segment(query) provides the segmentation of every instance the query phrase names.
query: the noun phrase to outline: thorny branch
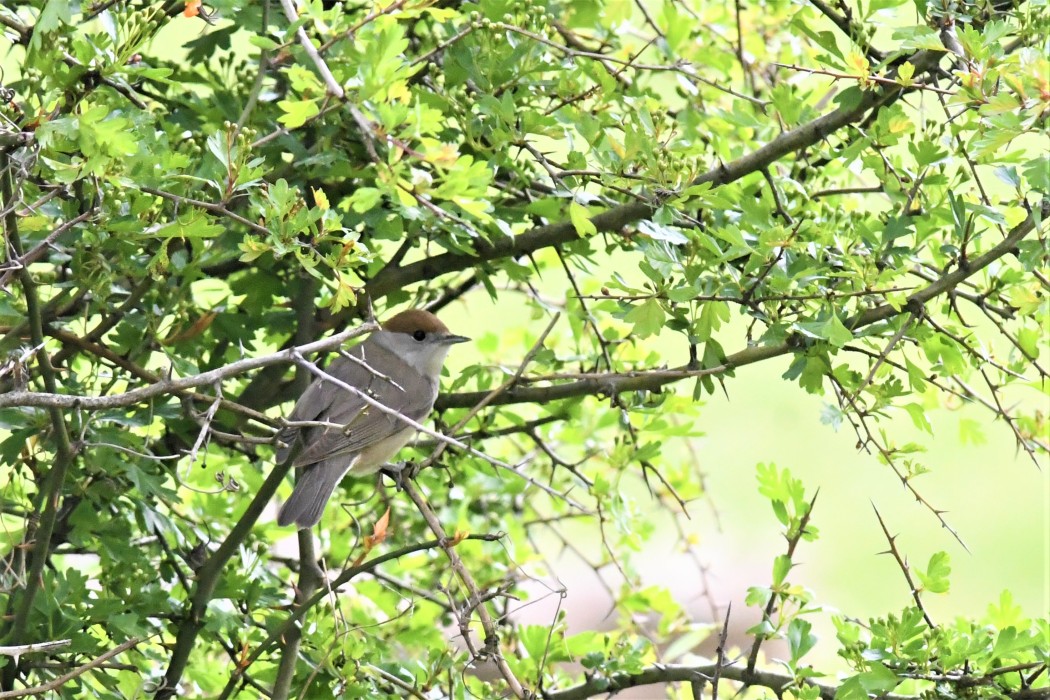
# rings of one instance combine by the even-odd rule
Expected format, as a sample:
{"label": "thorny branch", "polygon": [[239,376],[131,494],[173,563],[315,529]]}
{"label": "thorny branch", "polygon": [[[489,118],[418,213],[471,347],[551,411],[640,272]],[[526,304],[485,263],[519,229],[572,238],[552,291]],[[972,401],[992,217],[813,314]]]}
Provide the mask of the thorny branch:
{"label": "thorny branch", "polygon": [[921,598],[919,589],[915,584],[911,576],[910,569],[906,561],[901,555],[896,546],[896,536],[890,534],[889,530],[879,511],[873,504],[873,508],[881,528],[886,538],[889,548],[888,552],[893,556],[904,576],[908,584],[909,592],[912,596],[918,609],[922,612],[923,617],[927,625],[932,629],[937,627],[926,610]]}
{"label": "thorny branch", "polygon": [[[675,664],[655,664],[635,673],[618,673],[607,676],[597,675],[576,686],[543,693],[544,700],[584,700],[643,686],[680,682],[709,681],[716,676],[746,686],[753,686],[771,689],[780,698],[784,692],[798,687],[798,681],[794,676],[770,672],[752,671],[730,663],[707,663],[695,665]],[[1019,690],[1003,692],[1004,696],[1013,700],[1047,700],[1050,696],[1050,688],[1026,688]],[[962,688],[986,684],[992,680],[989,676],[957,676],[942,680]],[[839,690],[838,686],[807,680],[805,684],[818,689],[821,700],[834,700]],[[906,695],[894,693],[883,693],[878,696],[881,700],[921,700],[922,695]]]}

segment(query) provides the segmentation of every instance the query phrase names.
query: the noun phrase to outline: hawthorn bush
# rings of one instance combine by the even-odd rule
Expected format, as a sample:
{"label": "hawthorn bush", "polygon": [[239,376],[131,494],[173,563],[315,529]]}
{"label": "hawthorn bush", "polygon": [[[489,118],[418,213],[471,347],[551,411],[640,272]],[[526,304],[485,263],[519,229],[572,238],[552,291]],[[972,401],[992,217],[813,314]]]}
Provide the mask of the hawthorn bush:
{"label": "hawthorn bush", "polygon": [[[187,2],[34,0],[0,5],[4,41],[0,128],[0,194],[5,246],[0,267],[2,531],[0,697],[233,697],[596,698],[637,687],[634,697],[702,698],[739,692],[804,700],[1049,698],[1050,622],[992,589],[987,611],[935,620],[927,601],[950,592],[951,557],[967,534],[922,481],[948,437],[934,433],[931,417],[960,403],[983,412],[988,425],[968,424],[970,433],[1006,433],[1022,457],[1047,472],[1050,163],[1045,130],[1050,107],[1049,14],[1043,1],[766,0],[756,3],[662,0],[479,0]],[[926,514],[923,531],[899,541],[893,512],[873,512],[895,566],[892,578],[843,570],[860,585],[900,590],[900,605],[870,619],[832,611],[797,577],[800,552],[837,523],[821,518],[820,485],[767,462],[748,475],[772,510],[754,519],[784,544],[767,577],[740,587],[756,623],[740,635],[729,628],[744,612],[715,599],[706,619],[647,577],[638,557],[658,541],[702,558],[686,512],[710,496],[688,451],[715,396],[731,391],[743,367],[781,362],[781,396],[821,396],[820,420],[849,435]],[[422,468],[400,491],[385,479],[346,479],[318,529],[297,534],[274,524],[272,504],[290,493],[288,467],[273,465],[273,436],[318,362],[396,310],[426,305],[477,342],[456,350],[431,429],[400,454]],[[545,625],[522,621],[540,582],[559,595],[608,596],[612,611],[602,629],[571,629],[560,606]],[[593,580],[561,579],[558,551],[569,551],[596,571]],[[787,444],[767,459],[793,465],[820,445]],[[930,560],[910,565],[907,546],[922,538],[938,543]],[[1038,529],[1046,514],[1019,511],[1016,529]],[[753,440],[763,425],[706,440]],[[926,437],[918,442],[898,431],[901,415]],[[833,623],[836,638],[816,635],[816,620]]]}

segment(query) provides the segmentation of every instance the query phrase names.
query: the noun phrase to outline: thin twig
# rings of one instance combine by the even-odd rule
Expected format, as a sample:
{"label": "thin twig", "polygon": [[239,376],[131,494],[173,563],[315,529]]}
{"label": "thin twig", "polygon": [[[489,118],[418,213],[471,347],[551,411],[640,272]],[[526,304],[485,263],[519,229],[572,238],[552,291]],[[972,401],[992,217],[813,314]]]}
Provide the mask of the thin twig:
{"label": "thin twig", "polygon": [[484,644],[485,655],[493,661],[515,697],[524,700],[528,695],[507,663],[499,648],[499,635],[494,622],[487,609],[482,603],[478,588],[471,574],[456,551],[454,545],[446,534],[439,520],[423,496],[411,481],[404,483],[404,490],[423,516],[429,528],[439,540],[452,568],[467,594],[470,608],[476,610],[485,635]]}
{"label": "thin twig", "polygon": [[889,548],[888,553],[892,554],[904,576],[909,587],[909,591],[928,626],[932,629],[936,629],[936,626],[923,605],[919,591],[911,577],[909,566],[906,561],[901,555],[895,544],[896,536],[891,535],[880,513],[873,503],[872,505],[881,528],[887,540]]}
{"label": "thin twig", "polygon": [[43,695],[60,688],[71,680],[85,673],[102,665],[110,659],[141,643],[143,638],[134,637],[84,664],[41,685],[15,690],[0,692],[0,700],[36,695]]}
{"label": "thin twig", "polygon": [[898,344],[914,321],[918,318],[918,313],[912,312],[904,321],[901,326],[888,342],[883,350],[871,367],[868,374],[858,387],[853,390],[852,395],[853,399],[859,396],[860,392],[870,384],[878,370],[884,362],[894,347]]}

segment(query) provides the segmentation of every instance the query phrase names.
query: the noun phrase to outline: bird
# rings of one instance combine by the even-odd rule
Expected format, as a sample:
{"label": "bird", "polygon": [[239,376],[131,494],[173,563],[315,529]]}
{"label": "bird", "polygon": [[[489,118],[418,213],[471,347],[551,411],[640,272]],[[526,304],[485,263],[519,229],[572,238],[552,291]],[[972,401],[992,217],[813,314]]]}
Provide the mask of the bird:
{"label": "bird", "polygon": [[[293,492],[280,509],[277,518],[278,525],[285,526],[294,523],[300,529],[309,529],[319,522],[327,502],[344,475],[365,476],[376,472],[389,462],[415,433],[415,429],[396,416],[375,407],[356,394],[326,378],[319,378],[308,386],[288,416],[289,424],[278,433],[277,463],[282,464],[290,458],[298,476]],[[394,315],[364,341],[333,361],[325,372],[333,378],[366,394],[379,403],[416,422],[423,421],[432,409],[438,394],[440,373],[451,345],[470,341],[467,337],[454,334],[431,312],[420,309],[410,309]],[[332,424],[300,427],[293,424],[305,421]]]}

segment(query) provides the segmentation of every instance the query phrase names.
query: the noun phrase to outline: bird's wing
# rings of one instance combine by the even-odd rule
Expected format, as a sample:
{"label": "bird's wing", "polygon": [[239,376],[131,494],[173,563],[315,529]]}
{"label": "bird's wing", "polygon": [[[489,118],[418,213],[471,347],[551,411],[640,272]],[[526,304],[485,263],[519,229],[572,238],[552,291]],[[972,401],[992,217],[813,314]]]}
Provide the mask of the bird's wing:
{"label": "bird's wing", "polygon": [[[323,407],[310,417],[299,415],[298,420],[313,420],[330,422],[341,427],[314,427],[304,433],[304,447],[293,463],[296,467],[307,466],[336,455],[357,452],[408,427],[405,423],[398,418],[368,404],[358,396],[333,383],[320,381],[310,386],[292,413],[296,416],[300,405],[309,400],[316,406]],[[426,417],[432,407],[437,392],[428,387],[426,391],[409,393],[376,376],[365,367],[341,357],[332,364],[327,373],[349,385],[370,393],[388,407],[413,420],[419,421]],[[365,361],[374,369],[389,376],[399,360],[384,348],[374,345],[365,349]],[[304,413],[313,410],[304,408]]]}
{"label": "bird's wing", "polygon": [[[308,421],[323,421],[338,393],[332,390],[336,388],[331,382],[316,380],[311,383],[300,397],[287,419],[291,422]],[[353,386],[367,385],[370,373],[363,367],[340,356],[329,365],[325,372]],[[293,447],[301,436],[308,445],[312,433],[320,433],[320,428],[303,428],[296,426],[286,426],[278,434],[278,440],[283,444],[276,453],[276,461],[279,465],[286,460]],[[365,403],[345,390],[338,389],[350,401],[356,401],[363,408]],[[359,348],[355,348],[352,352],[359,355]]]}

